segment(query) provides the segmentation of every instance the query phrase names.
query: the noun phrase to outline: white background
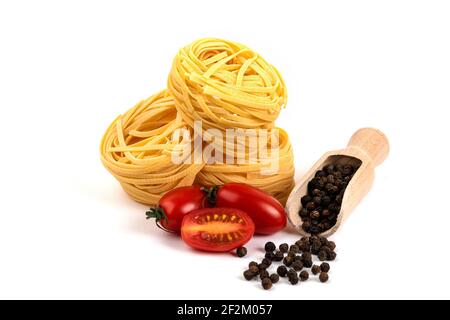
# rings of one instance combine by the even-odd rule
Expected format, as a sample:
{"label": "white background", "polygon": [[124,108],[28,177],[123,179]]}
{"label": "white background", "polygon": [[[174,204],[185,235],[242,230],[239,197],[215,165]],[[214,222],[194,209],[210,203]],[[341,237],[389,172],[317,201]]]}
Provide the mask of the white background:
{"label": "white background", "polygon": [[[450,298],[448,268],[450,262],[448,233],[450,221],[449,200],[450,182],[449,131],[450,83],[450,6],[448,1],[189,1],[2,1],[0,5],[0,103],[1,112],[0,203],[0,298],[198,298],[299,299],[324,298]],[[333,264],[328,285],[312,281],[293,287],[284,281],[268,292],[261,290],[257,282],[248,283],[242,279],[242,272],[249,261],[261,257],[261,247],[266,240],[293,242],[298,236],[287,231],[268,238],[257,237],[249,245],[249,257],[240,260],[228,254],[214,255],[195,252],[189,249],[175,236],[162,232],[144,218],[145,207],[130,200],[100,163],[98,149],[102,133],[113,119],[140,100],[163,88],[174,56],[179,48],[198,38],[206,36],[221,37],[247,44],[276,66],[284,76],[289,90],[289,103],[277,122],[288,131],[295,148],[297,179],[327,150],[343,147],[353,132],[360,127],[373,126],[384,131],[391,141],[391,153],[387,161],[377,169],[374,187],[333,239],[338,243],[338,260]]]}

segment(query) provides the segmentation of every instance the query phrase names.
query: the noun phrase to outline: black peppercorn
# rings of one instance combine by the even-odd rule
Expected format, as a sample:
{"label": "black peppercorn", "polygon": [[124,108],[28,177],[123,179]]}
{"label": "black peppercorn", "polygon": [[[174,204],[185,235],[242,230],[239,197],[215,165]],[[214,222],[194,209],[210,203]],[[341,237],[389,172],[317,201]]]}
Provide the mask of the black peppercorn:
{"label": "black peppercorn", "polygon": [[247,249],[244,247],[239,247],[236,251],[237,256],[240,257],[244,257],[247,253]]}
{"label": "black peppercorn", "polygon": [[322,170],[318,170],[315,175],[315,177],[322,177],[326,175],[326,173]]}
{"label": "black peppercorn", "polygon": [[289,256],[286,256],[283,260],[283,264],[288,267],[290,267],[292,265],[293,261],[293,257]]}
{"label": "black peppercorn", "polygon": [[335,183],[335,176],[333,175],[328,175],[327,178],[327,182],[333,184]]}
{"label": "black peppercorn", "polygon": [[302,257],[303,261],[308,260],[312,260],[312,254],[308,252],[304,252],[302,255]]}
{"label": "black peppercorn", "polygon": [[299,252],[300,250],[298,246],[296,245],[291,245],[289,250],[291,251],[289,252],[294,252],[295,254]]}
{"label": "black peppercorn", "polygon": [[321,250],[318,255],[317,254],[319,260],[322,261],[323,261],[327,260],[327,256],[328,257],[326,252],[322,250]]}
{"label": "black peppercorn", "polygon": [[314,197],[309,201],[311,201],[315,202],[315,198],[318,197],[320,198],[321,194],[322,196],[322,191],[319,189],[314,189],[311,193]]}
{"label": "black peppercorn", "polygon": [[304,267],[307,268],[311,268],[313,264],[312,260],[304,260],[303,263]]}
{"label": "black peppercorn", "polygon": [[327,246],[333,251],[335,250],[336,246],[335,242],[331,241],[328,241],[328,242]]}
{"label": "black peppercorn", "polygon": [[319,211],[315,210],[310,213],[310,217],[313,219],[317,219],[320,218],[320,214],[321,215]]}
{"label": "black peppercorn", "polygon": [[259,274],[261,280],[265,278],[268,278],[269,276],[269,274],[267,270],[261,270]]}
{"label": "black peppercorn", "polygon": [[335,197],[335,201],[339,204],[343,203],[342,202],[342,196],[340,195],[338,195]]}
{"label": "black peppercorn", "polygon": [[253,266],[254,266],[258,267],[258,263],[255,261],[251,261],[248,266],[249,268]]}
{"label": "black peppercorn", "polygon": [[330,261],[334,261],[336,259],[337,255],[335,252],[330,252],[327,257],[327,260]]}
{"label": "black peppercorn", "polygon": [[281,277],[285,277],[286,276],[288,271],[287,272],[287,268],[283,265],[281,267],[280,265],[277,269],[277,274],[281,276]]}
{"label": "black peppercorn", "polygon": [[331,165],[328,165],[324,168],[325,172],[329,174],[333,174],[334,170],[335,170],[335,166],[333,164],[329,164]]}
{"label": "black peppercorn", "polygon": [[300,246],[299,247],[300,251],[303,252],[308,252],[310,251],[310,247],[309,242],[302,242]]}
{"label": "black peppercorn", "polygon": [[276,251],[275,256],[274,255],[273,261],[277,261],[278,262],[283,260],[284,256],[284,254],[280,251]]}
{"label": "black peppercorn", "polygon": [[331,203],[331,198],[328,196],[323,196],[321,199],[322,203],[321,204],[326,207],[327,206]]}
{"label": "black peppercorn", "polygon": [[273,260],[275,256],[276,255],[272,252],[266,252],[265,257],[266,259]]}
{"label": "black peppercorn", "polygon": [[302,271],[299,276],[301,281],[305,281],[309,279],[309,273],[306,271]]}
{"label": "black peppercorn", "polygon": [[308,209],[304,208],[303,207],[300,211],[300,213],[299,213],[302,218],[305,218],[309,216],[309,212]]}
{"label": "black peppercorn", "polygon": [[253,265],[249,267],[249,271],[254,275],[255,275],[255,276],[259,274],[259,268],[256,266]]}
{"label": "black peppercorn", "polygon": [[345,175],[351,175],[353,172],[353,166],[349,165],[344,165],[343,170],[342,168],[342,173]]}
{"label": "black peppercorn", "polygon": [[302,262],[299,260],[295,261],[294,261],[292,265],[293,269],[296,271],[301,271],[303,268],[304,267]]}
{"label": "black peppercorn", "polygon": [[297,277],[291,277],[289,278],[289,282],[293,285],[297,285],[299,281],[298,275]]}
{"label": "black peppercorn", "polygon": [[272,242],[267,242],[265,245],[265,251],[268,252],[273,252],[276,248],[275,244]]}
{"label": "black peppercorn", "polygon": [[272,274],[271,273],[270,278],[273,284],[277,283],[279,280],[279,275],[277,274]]}
{"label": "black peppercorn", "polygon": [[311,223],[308,221],[304,221],[302,225],[302,227],[304,231],[309,232],[309,231],[311,227]]}
{"label": "black peppercorn", "polygon": [[297,277],[298,277],[297,272],[293,269],[289,269],[289,271],[287,273],[288,278]]}
{"label": "black peppercorn", "polygon": [[272,282],[270,278],[268,276],[267,278],[263,278],[261,282],[262,284],[263,289],[266,290],[270,290],[268,289],[272,288]]}
{"label": "black peppercorn", "polygon": [[320,267],[320,268],[322,272],[327,272],[325,273],[329,272],[330,268],[330,265],[327,263],[325,262],[321,264]]}
{"label": "black peppercorn", "polygon": [[320,266],[316,265],[313,265],[311,269],[311,273],[312,271],[313,275],[316,275],[320,273],[321,271],[321,270]]}
{"label": "black peppercorn", "polygon": [[247,271],[244,271],[243,275],[246,280],[249,281],[253,279],[254,278],[254,274],[249,270],[245,270]]}
{"label": "black peppercorn", "polygon": [[292,258],[294,258],[296,256],[296,252],[292,251],[290,251],[287,253],[287,257],[288,256]]}
{"label": "black peppercorn", "polygon": [[279,246],[279,250],[283,253],[286,253],[288,251],[289,247],[290,246],[286,243],[284,243]]}
{"label": "black peppercorn", "polygon": [[320,250],[322,246],[322,243],[318,240],[316,241],[314,241],[311,246],[311,251],[313,254],[317,254]]}
{"label": "black peppercorn", "polygon": [[258,265],[258,267],[260,271],[265,270],[269,267],[268,265],[261,263]]}
{"label": "black peppercorn", "polygon": [[308,196],[310,195],[306,195],[301,198],[301,202],[302,206],[306,206],[306,204],[312,200],[312,197]]}
{"label": "black peppercorn", "polygon": [[324,283],[328,281],[329,278],[328,273],[324,272],[321,272],[319,276],[319,278],[320,282]]}
{"label": "black peppercorn", "polygon": [[264,258],[261,263],[268,266],[269,267],[272,263],[272,261],[270,259]]}
{"label": "black peppercorn", "polygon": [[302,261],[302,259],[301,255],[297,255],[293,258],[295,263],[297,261]]}
{"label": "black peppercorn", "polygon": [[[322,231],[318,226],[318,225],[316,226],[312,226],[309,231],[312,234],[318,234],[322,232]],[[317,222],[316,220],[315,222]]]}
{"label": "black peppercorn", "polygon": [[314,210],[316,207],[315,203],[311,201],[312,202],[308,202],[306,206],[306,209],[310,211]]}

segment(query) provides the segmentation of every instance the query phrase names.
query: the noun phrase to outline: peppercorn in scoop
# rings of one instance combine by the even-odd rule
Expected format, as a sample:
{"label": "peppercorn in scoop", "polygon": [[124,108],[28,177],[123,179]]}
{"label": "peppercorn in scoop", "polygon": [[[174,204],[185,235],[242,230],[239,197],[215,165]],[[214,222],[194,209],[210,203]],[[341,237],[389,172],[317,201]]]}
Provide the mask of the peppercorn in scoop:
{"label": "peppercorn in scoop", "polygon": [[[308,191],[306,195],[301,198],[301,207],[299,214],[302,221],[302,230],[313,235],[322,233],[330,229],[336,224],[338,215],[339,215],[344,194],[348,184],[359,167],[358,166],[335,164],[330,164],[315,173],[315,177],[308,183]],[[326,259],[325,254],[321,254],[322,259]]]}

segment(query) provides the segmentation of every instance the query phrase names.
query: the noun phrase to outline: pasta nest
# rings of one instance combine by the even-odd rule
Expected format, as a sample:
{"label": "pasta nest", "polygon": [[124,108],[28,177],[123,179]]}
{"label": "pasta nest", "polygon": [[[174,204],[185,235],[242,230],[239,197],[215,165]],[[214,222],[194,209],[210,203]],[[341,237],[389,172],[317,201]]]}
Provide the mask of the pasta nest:
{"label": "pasta nest", "polygon": [[287,92],[285,84],[277,69],[248,47],[235,42],[212,38],[207,38],[196,41],[181,49],[174,60],[168,80],[168,88],[175,99],[176,108],[186,123],[192,127],[195,120],[202,120],[204,129],[214,128],[225,130],[229,128],[271,128],[281,109],[287,103]]}

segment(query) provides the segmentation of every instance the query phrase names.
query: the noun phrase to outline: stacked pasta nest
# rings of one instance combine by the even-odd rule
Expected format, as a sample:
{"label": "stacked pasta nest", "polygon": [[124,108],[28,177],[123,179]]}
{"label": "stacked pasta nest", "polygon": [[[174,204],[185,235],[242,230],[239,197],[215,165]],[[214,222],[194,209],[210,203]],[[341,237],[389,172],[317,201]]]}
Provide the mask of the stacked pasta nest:
{"label": "stacked pasta nest", "polygon": [[[271,194],[284,204],[294,184],[294,173],[293,152],[287,133],[282,129],[275,127],[274,122],[287,101],[287,92],[283,79],[276,69],[255,52],[244,45],[220,39],[207,38],[198,40],[181,49],[175,58],[169,75],[167,88],[143,101],[115,119],[105,133],[101,143],[101,158],[104,165],[134,200],[149,205],[155,205],[165,193],[177,187],[198,184],[204,186],[220,185],[231,182],[244,183],[257,187]],[[226,139],[229,130],[251,133],[255,132],[261,138],[263,131],[266,139],[259,139],[258,144],[264,141],[266,153],[256,153],[248,145],[248,140]],[[201,144],[196,144],[194,140],[200,135],[194,128],[201,125]],[[267,168],[277,168],[272,171]],[[191,151],[186,155],[185,150]]]}

